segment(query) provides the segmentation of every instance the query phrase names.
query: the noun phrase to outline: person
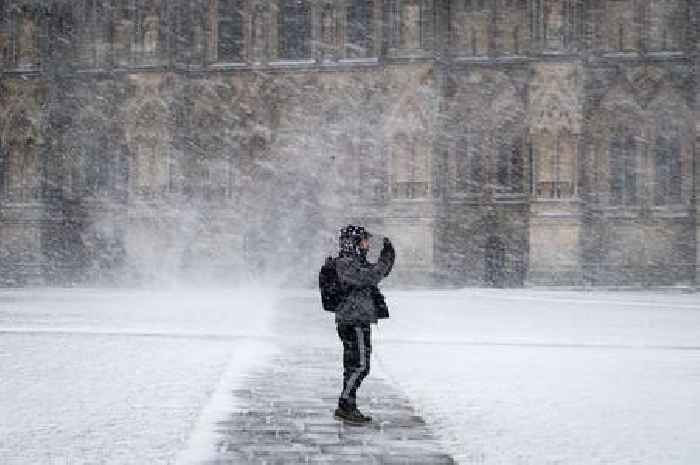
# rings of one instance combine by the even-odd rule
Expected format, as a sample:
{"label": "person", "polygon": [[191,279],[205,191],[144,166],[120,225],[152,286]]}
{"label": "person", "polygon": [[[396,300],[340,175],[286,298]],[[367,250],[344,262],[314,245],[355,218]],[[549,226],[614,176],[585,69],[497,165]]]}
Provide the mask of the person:
{"label": "person", "polygon": [[384,237],[384,243],[377,263],[370,263],[367,259],[371,234],[361,226],[348,225],[340,232],[340,253],[334,264],[343,298],[338,305],[335,314],[336,328],[343,346],[343,385],[335,415],[337,419],[353,424],[363,424],[371,421],[371,417],[363,414],[357,407],[356,399],[357,391],[370,370],[370,357],[372,350],[370,324],[376,324],[380,318],[388,318],[388,311],[383,296],[378,288],[379,282],[389,275],[395,260],[395,251],[389,239]]}

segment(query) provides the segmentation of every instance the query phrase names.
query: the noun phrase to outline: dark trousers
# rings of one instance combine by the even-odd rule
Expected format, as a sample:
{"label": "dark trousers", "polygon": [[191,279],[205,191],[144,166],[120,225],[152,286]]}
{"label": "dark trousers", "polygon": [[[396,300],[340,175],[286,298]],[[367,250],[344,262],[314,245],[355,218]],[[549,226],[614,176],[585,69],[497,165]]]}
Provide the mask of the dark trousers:
{"label": "dark trousers", "polygon": [[347,409],[352,409],[356,408],[356,393],[362,382],[369,373],[370,369],[371,341],[371,331],[369,323],[359,324],[348,324],[339,322],[337,325],[337,331],[343,345],[343,366],[344,370],[343,383],[343,388],[339,400],[339,407]]}

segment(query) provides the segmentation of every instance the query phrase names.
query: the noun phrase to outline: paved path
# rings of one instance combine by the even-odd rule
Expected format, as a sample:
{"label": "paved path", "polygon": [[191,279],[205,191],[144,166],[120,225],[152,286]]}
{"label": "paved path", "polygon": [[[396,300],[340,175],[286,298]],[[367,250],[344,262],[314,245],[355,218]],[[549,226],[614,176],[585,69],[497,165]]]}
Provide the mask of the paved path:
{"label": "paved path", "polygon": [[314,339],[313,334],[322,324],[320,309],[316,309],[313,302],[288,302],[288,307],[294,310],[286,313],[288,320],[279,322],[282,328],[293,328],[299,321],[314,322],[303,339],[288,339],[282,343],[280,351],[264,366],[249,374],[243,386],[233,392],[235,409],[227,421],[219,423],[220,441],[216,458],[207,461],[205,465],[242,464],[358,464],[413,465],[454,464],[453,460],[435,440],[428,425],[416,412],[408,399],[375,372],[370,373],[358,393],[358,403],[362,409],[373,416],[373,423],[365,426],[349,426],[335,420],[333,416],[341,380],[340,364],[341,352],[340,343],[331,344],[332,339]]}

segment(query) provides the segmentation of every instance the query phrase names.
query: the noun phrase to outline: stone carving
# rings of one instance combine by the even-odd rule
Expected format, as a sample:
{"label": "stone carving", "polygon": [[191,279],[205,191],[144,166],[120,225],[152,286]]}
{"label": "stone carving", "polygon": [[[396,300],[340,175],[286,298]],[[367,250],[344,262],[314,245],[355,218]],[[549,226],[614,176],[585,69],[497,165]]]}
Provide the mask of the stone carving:
{"label": "stone carving", "polygon": [[534,158],[535,191],[538,196],[554,198],[571,197],[575,193],[577,181],[576,175],[578,159],[578,139],[581,129],[581,111],[579,99],[579,71],[576,65],[542,64],[535,67],[535,74],[530,87],[530,136]]}
{"label": "stone carving", "polygon": [[433,118],[432,98],[433,92],[431,86],[432,70],[428,69],[419,75],[411,78],[411,82],[404,88],[404,92],[396,97],[392,104],[392,108],[385,122],[385,138],[390,144],[388,149],[391,162],[391,188],[392,196],[396,198],[428,198],[432,181],[431,163]]}
{"label": "stone carving", "polygon": [[401,0],[400,19],[400,47],[404,49],[417,49],[421,48],[421,9],[420,0]]}
{"label": "stone carving", "polygon": [[[481,192],[483,188],[497,182],[498,168],[497,164],[498,156],[507,147],[509,152],[514,149],[513,144],[524,139],[527,121],[524,103],[517,88],[505,73],[489,71],[472,71],[468,75],[453,79],[453,89],[445,111],[446,120],[445,137],[448,153],[448,189],[451,194],[458,194],[467,192],[476,193]],[[521,147],[519,154],[522,158],[523,151]],[[487,113],[483,108],[490,108]]]}
{"label": "stone carving", "polygon": [[576,65],[541,64],[535,67],[535,74],[530,85],[529,97],[530,127],[533,132],[541,131],[546,129],[554,133],[565,128],[573,133],[579,133],[581,126],[581,111],[579,97],[579,71]]}

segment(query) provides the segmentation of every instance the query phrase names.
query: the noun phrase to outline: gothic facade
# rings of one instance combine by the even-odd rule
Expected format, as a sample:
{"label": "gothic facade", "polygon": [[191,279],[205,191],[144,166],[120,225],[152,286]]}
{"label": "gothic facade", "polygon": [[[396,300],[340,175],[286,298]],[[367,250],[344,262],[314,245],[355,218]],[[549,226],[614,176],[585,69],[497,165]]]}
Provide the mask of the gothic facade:
{"label": "gothic facade", "polygon": [[333,251],[338,227],[352,221],[394,239],[399,257],[391,279],[397,284],[522,286],[527,285],[658,285],[695,284],[700,262],[696,162],[699,152],[700,4],[685,0],[0,0],[0,283],[11,286],[146,281],[191,273],[203,279],[234,279],[268,270],[289,270],[287,282],[309,285],[324,255]]}

